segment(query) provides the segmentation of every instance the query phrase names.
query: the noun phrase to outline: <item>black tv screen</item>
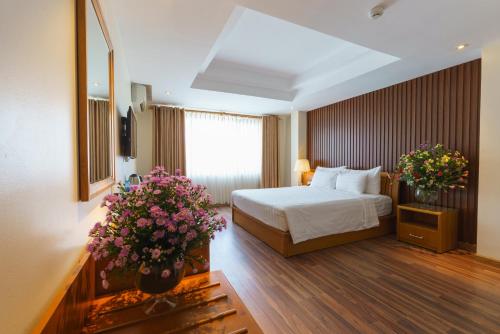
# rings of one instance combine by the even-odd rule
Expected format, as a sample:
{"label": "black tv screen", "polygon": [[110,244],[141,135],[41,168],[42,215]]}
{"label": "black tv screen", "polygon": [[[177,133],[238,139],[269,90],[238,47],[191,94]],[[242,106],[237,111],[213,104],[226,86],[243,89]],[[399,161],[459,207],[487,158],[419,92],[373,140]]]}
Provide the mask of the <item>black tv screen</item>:
{"label": "black tv screen", "polygon": [[137,152],[137,142],[136,138],[137,130],[137,124],[135,116],[133,111],[130,106],[127,113],[127,117],[121,117],[121,151],[123,156],[131,158],[136,158]]}

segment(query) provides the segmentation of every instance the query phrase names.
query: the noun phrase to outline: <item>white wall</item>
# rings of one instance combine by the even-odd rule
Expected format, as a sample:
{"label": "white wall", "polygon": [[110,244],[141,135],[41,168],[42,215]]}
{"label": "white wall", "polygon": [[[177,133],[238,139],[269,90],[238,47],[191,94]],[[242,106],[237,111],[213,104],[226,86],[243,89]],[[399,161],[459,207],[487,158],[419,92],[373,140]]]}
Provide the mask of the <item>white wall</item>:
{"label": "white wall", "polygon": [[137,159],[136,157],[137,173],[140,175],[146,175],[152,170],[153,166],[153,111],[145,111],[136,113],[137,125]]}
{"label": "white wall", "polygon": [[486,46],[482,51],[481,107],[480,114],[479,188],[478,205],[478,224],[477,251],[478,255],[500,260],[500,217],[498,209],[500,201],[500,179],[498,175],[498,166],[500,166],[500,96],[499,92],[500,84],[500,41]]}
{"label": "white wall", "polygon": [[[100,198],[87,203],[77,202],[77,143],[75,45],[75,12],[74,1],[60,0],[5,0],[0,2],[0,248],[0,261],[2,273],[0,277],[0,325],[2,333],[27,333],[38,322],[39,318],[76,263],[82,252],[90,225],[102,217],[103,211],[99,206]],[[121,112],[130,99],[127,74],[120,71],[120,56],[116,55],[117,103]],[[119,177],[133,169],[133,165],[122,164],[122,159],[118,158],[117,172]]]}
{"label": "white wall", "polygon": [[290,158],[291,176],[291,185],[296,186],[300,184],[300,173],[294,172],[295,163],[297,159],[303,159],[307,158],[307,112],[293,111],[291,114],[291,148],[290,150],[291,154]]}
{"label": "white wall", "polygon": [[290,164],[291,144],[291,115],[283,115],[279,117],[278,142],[279,150],[278,148],[279,156],[279,172],[278,170],[279,178],[279,187],[287,187],[291,185],[291,168]]}
{"label": "white wall", "polygon": [[[116,128],[119,129],[121,116],[126,117],[128,109],[132,104],[131,99],[131,82],[127,66],[122,47],[120,36],[117,25],[108,8],[109,3],[105,0],[100,2],[105,19],[112,41],[114,50],[115,74],[115,100],[117,113]],[[119,131],[116,131],[117,154],[116,161],[116,173],[117,181],[123,182],[126,177],[133,173],[136,173],[137,168],[136,163],[137,163],[136,159],[131,159],[127,160],[120,156],[120,136]]]}

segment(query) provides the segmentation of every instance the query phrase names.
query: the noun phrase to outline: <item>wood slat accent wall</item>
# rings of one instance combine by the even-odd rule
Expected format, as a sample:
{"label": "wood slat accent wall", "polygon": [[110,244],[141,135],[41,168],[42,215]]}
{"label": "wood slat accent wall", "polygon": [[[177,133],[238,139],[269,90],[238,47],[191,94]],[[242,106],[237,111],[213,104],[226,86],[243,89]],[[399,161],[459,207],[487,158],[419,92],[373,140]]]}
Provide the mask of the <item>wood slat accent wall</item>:
{"label": "wood slat accent wall", "polygon": [[[440,205],[460,208],[459,241],[476,243],[477,212],[480,90],[481,60],[478,59],[382,89],[333,104],[308,112],[308,156],[313,168],[320,166],[335,166],[346,165],[352,168],[360,168],[364,169],[381,165],[384,170],[392,171],[397,163],[400,156],[416,148],[423,143],[441,143],[451,149],[456,149],[462,152],[470,162],[470,176],[468,190],[457,190],[440,196]],[[402,197],[403,201],[410,201],[413,197],[413,193],[404,187]]]}

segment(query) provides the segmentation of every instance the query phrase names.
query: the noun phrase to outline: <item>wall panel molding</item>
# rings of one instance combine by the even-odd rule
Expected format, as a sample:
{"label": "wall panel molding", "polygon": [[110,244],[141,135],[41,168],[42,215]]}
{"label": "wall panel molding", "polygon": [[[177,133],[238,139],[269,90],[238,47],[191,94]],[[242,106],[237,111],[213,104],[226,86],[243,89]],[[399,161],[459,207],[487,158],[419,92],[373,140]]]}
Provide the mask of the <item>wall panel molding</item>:
{"label": "wall panel molding", "polygon": [[[459,208],[461,212],[459,227],[459,241],[476,243],[477,213],[480,93],[481,59],[469,62],[346,100],[313,110],[308,113],[308,157],[313,167],[346,165],[352,168],[368,168],[381,165],[385,171],[393,171],[399,157],[424,143],[436,144],[441,143],[450,148],[460,150],[470,162],[470,177],[467,189],[440,194],[440,205]],[[403,188],[403,202],[412,200],[412,192]]]}

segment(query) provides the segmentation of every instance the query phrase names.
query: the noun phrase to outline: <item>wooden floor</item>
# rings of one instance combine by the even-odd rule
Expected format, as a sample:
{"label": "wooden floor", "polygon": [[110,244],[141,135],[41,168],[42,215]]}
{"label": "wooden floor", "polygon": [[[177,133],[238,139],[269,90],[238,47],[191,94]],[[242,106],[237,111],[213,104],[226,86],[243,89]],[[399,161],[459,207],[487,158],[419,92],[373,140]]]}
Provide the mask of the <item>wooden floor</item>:
{"label": "wooden floor", "polygon": [[[211,270],[222,270],[265,333],[478,333],[500,333],[500,265],[468,254],[462,251],[454,251],[440,255],[396,241],[394,236],[363,241],[286,259],[236,225],[230,223],[227,230],[217,235],[211,246]],[[231,217],[230,208],[222,208],[221,212],[229,221]]]}

